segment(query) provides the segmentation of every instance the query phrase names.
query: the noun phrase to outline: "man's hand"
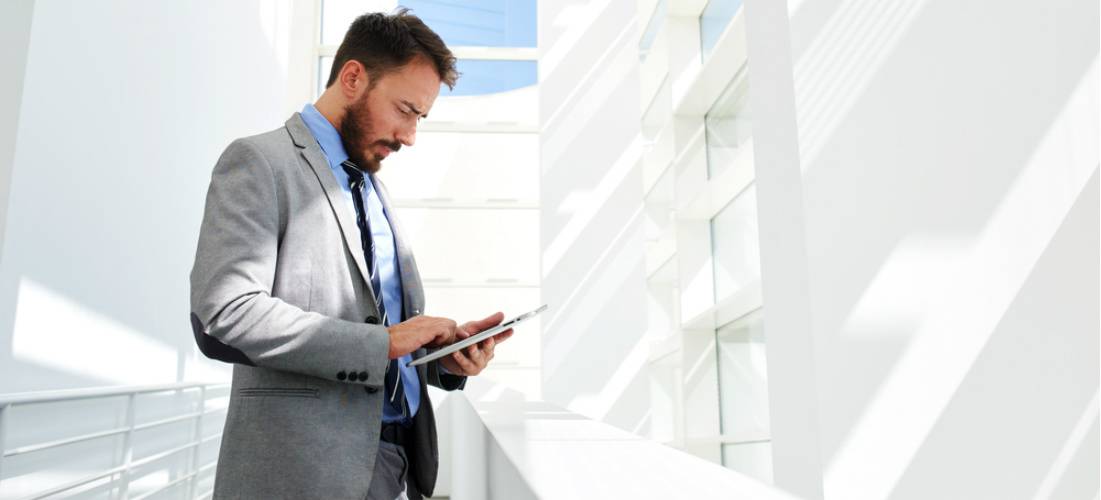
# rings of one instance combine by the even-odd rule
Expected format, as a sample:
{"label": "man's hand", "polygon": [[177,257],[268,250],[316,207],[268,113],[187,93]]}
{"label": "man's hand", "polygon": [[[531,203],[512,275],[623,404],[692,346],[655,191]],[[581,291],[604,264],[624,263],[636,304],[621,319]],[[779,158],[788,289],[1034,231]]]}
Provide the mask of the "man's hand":
{"label": "man's hand", "polygon": [[389,327],[390,338],[389,359],[395,359],[412,352],[426,345],[430,347],[437,347],[447,345],[455,342],[460,331],[455,322],[449,319],[421,315]]}
{"label": "man's hand", "polygon": [[[446,370],[455,375],[468,376],[478,375],[487,365],[494,356],[495,345],[511,337],[514,330],[510,328],[477,344],[472,345],[443,358],[438,361]],[[457,329],[457,340],[461,340],[499,324],[505,319],[503,313],[498,312],[480,320],[472,321],[465,323]]]}

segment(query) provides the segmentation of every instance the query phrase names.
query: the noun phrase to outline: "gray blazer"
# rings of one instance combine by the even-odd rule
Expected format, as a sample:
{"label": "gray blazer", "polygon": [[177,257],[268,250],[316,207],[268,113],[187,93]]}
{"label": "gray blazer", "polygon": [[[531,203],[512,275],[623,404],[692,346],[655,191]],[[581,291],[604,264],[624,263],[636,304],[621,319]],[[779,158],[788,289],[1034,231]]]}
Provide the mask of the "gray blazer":
{"label": "gray blazer", "polygon": [[[205,356],[234,363],[231,394],[216,474],[214,498],[362,499],[367,495],[378,447],[389,345],[388,331],[379,321],[353,211],[349,208],[319,145],[297,112],[280,129],[231,142],[216,164],[209,187],[194,266],[191,273],[191,320],[196,340]],[[425,384],[448,390],[461,389],[466,378],[441,374],[435,362],[419,367],[422,401],[413,426],[414,443],[407,448],[418,489],[429,497],[434,487],[438,465],[435,421]],[[396,223],[385,188],[374,178],[393,228],[403,287],[403,320],[423,313],[424,299],[416,263]],[[413,357],[426,355],[422,348]]]}

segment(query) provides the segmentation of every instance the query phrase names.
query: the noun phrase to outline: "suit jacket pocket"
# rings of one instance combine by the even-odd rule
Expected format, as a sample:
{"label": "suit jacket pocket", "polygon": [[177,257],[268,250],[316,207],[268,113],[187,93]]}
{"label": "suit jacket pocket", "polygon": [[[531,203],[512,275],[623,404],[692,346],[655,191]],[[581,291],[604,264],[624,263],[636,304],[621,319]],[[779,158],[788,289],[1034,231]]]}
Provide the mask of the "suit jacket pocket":
{"label": "suit jacket pocket", "polygon": [[313,398],[319,398],[319,390],[307,388],[242,388],[237,391],[238,395],[242,397],[290,397]]}

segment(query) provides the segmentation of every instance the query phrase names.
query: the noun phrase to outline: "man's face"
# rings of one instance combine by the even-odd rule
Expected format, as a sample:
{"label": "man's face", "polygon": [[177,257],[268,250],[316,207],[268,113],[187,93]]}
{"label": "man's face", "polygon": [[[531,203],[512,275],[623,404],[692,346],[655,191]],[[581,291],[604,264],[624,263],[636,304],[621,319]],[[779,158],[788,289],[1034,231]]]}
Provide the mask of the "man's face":
{"label": "man's face", "polygon": [[375,174],[381,167],[381,161],[392,152],[397,151],[403,146],[414,145],[417,125],[420,118],[426,117],[438,94],[441,82],[433,66],[424,57],[415,57],[410,63],[387,74],[376,80],[358,99],[347,106],[341,123],[340,132],[345,149],[351,160],[363,170]]}

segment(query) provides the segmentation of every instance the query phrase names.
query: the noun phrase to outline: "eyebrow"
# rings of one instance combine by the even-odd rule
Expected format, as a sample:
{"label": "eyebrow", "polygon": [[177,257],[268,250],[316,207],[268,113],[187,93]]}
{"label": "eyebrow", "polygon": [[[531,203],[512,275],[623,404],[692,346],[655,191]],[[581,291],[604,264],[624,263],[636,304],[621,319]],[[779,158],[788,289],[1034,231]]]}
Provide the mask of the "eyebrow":
{"label": "eyebrow", "polygon": [[427,113],[422,112],[412,103],[406,100],[401,100],[401,102],[410,108],[414,112],[424,118],[428,117]]}

